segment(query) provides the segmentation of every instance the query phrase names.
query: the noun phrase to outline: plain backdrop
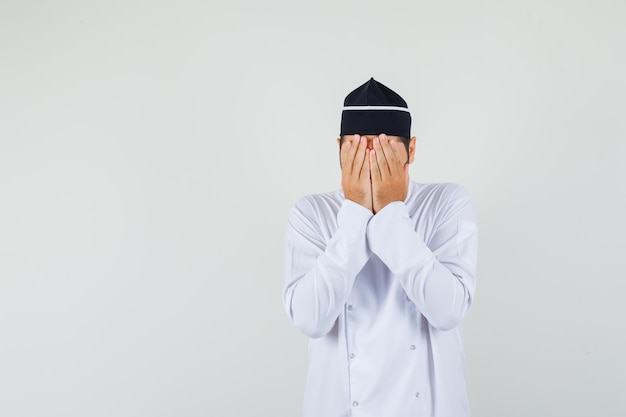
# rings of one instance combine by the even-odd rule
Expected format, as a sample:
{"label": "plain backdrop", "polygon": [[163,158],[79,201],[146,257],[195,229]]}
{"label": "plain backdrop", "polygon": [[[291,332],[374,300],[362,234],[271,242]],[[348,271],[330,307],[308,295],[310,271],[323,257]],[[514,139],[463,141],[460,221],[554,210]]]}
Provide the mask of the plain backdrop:
{"label": "plain backdrop", "polygon": [[299,416],[307,364],[306,337],[290,324],[282,306],[284,233],[287,211],[300,196],[341,187],[336,141],[344,95],[373,77],[403,95],[411,109],[418,153],[409,173],[416,182],[460,182],[470,191],[478,212],[480,233],[478,285],[474,307],[464,322],[468,390],[474,417],[626,416],[623,392],[626,387],[626,243],[626,79],[626,2],[618,1],[257,1],[0,1],[0,415],[4,417],[75,416]]}

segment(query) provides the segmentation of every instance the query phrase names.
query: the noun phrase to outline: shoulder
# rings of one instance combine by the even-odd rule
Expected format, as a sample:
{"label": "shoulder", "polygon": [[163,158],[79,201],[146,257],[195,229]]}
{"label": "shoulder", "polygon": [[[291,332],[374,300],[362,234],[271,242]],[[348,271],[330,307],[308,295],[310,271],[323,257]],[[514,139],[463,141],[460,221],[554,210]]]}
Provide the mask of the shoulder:
{"label": "shoulder", "polygon": [[443,183],[413,183],[411,192],[407,201],[407,206],[411,216],[419,215],[424,216],[443,219],[462,211],[473,210],[472,202],[469,191],[464,186],[457,183],[449,182]]}
{"label": "shoulder", "polygon": [[415,195],[432,201],[443,202],[447,202],[461,199],[469,199],[470,197],[469,191],[461,184],[450,182],[446,182],[444,183],[413,183],[415,192]]}
{"label": "shoulder", "polygon": [[341,190],[335,190],[330,192],[315,194],[311,194],[300,197],[295,203],[291,209],[291,213],[295,212],[310,218],[317,218],[326,214],[337,213],[344,199],[343,194]]}

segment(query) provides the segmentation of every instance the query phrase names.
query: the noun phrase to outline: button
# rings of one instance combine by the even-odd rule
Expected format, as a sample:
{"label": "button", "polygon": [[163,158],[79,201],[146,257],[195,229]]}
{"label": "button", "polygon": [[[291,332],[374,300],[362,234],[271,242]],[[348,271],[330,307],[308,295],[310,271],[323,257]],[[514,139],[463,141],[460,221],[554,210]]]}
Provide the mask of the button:
{"label": "button", "polygon": [[354,359],[356,355],[354,354],[356,353],[350,353],[349,357],[352,359]]}
{"label": "button", "polygon": [[411,346],[410,344],[410,349],[412,350],[416,350],[416,345],[412,344]]}
{"label": "button", "polygon": [[358,401],[353,401],[352,405],[354,406],[352,407],[357,407],[359,405]]}
{"label": "button", "polygon": [[408,295],[405,295],[406,301],[411,301],[411,300]]}
{"label": "button", "polygon": [[419,392],[416,392],[415,395],[416,398],[419,398],[420,394]]}
{"label": "button", "polygon": [[347,310],[350,311],[354,310],[353,309],[353,305],[351,304],[347,306]]}

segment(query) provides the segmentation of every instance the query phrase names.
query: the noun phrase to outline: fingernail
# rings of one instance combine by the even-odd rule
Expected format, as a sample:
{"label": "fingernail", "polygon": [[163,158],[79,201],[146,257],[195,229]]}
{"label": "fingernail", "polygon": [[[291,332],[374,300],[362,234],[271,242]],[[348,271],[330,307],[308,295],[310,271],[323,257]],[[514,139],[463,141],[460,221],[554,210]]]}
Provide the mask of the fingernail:
{"label": "fingernail", "polygon": [[377,146],[380,142],[380,141],[378,137],[377,136],[374,140],[374,142]]}
{"label": "fingernail", "polygon": [[381,134],[380,136],[381,140],[386,140],[386,135],[385,134]]}

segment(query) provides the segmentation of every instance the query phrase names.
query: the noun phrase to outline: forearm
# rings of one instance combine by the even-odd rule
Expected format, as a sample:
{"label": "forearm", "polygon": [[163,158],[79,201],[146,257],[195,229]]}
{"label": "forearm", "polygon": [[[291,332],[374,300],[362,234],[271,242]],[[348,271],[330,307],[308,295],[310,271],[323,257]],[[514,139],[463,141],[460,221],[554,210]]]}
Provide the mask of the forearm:
{"label": "forearm", "polygon": [[475,234],[463,233],[459,225],[475,224],[469,220],[463,218],[463,213],[457,218],[450,219],[437,236],[436,249],[432,250],[415,230],[404,204],[399,202],[387,206],[372,219],[368,227],[368,240],[370,248],[384,262],[401,284],[409,298],[417,305],[418,309],[434,327],[443,330],[451,329],[460,323],[470,309],[475,283],[475,259],[471,258],[475,250]]}
{"label": "forearm", "polygon": [[286,237],[286,273],[283,300],[286,311],[292,323],[309,337],[321,337],[331,330],[347,299],[357,275],[370,257],[365,238],[367,222],[371,216],[371,212],[346,199],[338,215],[338,228],[327,243],[323,242],[311,221],[296,210],[291,212]]}
{"label": "forearm", "polygon": [[474,277],[470,277],[466,271],[459,270],[456,274],[452,272],[450,263],[442,264],[434,255],[425,262],[396,275],[408,296],[417,306],[419,310],[433,327],[442,330],[449,330],[460,324],[470,308],[472,300],[472,292],[468,284],[469,281],[473,281]]}

